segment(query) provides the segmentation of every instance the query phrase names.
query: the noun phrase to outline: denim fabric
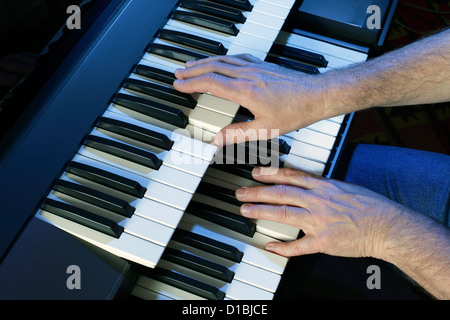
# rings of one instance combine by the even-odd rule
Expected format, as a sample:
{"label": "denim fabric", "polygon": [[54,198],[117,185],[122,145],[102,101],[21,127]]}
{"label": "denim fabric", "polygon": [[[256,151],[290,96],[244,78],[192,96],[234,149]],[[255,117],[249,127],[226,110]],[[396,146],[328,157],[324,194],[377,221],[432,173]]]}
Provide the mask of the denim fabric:
{"label": "denim fabric", "polygon": [[450,156],[442,154],[396,147],[375,145],[358,144],[355,148],[351,157],[343,180],[365,187],[419,212],[427,215],[440,222],[449,228],[450,194]]}

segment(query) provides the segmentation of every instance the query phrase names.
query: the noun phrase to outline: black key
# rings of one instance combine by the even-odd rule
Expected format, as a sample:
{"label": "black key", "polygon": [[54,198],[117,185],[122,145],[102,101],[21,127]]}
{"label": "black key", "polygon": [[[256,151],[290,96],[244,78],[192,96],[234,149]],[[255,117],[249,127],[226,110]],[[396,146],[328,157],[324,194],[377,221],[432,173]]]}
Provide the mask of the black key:
{"label": "black key", "polygon": [[263,140],[246,142],[245,145],[248,150],[247,152],[255,154],[261,153],[269,156],[273,155],[288,154],[290,150],[290,146],[286,142],[285,140],[278,138],[274,138],[276,139]]}
{"label": "black key", "polygon": [[234,276],[234,272],[225,266],[194,255],[187,252],[170,248],[166,248],[163,255],[162,255],[161,259],[175,263],[178,265],[183,266],[201,273],[218,279],[230,283]]}
{"label": "black key", "polygon": [[217,169],[228,173],[237,175],[237,176],[256,181],[253,177],[252,174],[252,170],[256,167],[246,164],[220,164],[214,163],[209,166],[212,168]]}
{"label": "black key", "polygon": [[111,188],[117,190],[121,191],[136,197],[141,198],[143,197],[147,189],[141,185],[137,182],[101,169],[96,168],[88,165],[72,161],[69,165],[66,171],[78,176]]}
{"label": "black key", "polygon": [[225,296],[225,293],[217,288],[208,284],[189,277],[180,273],[157,267],[153,269],[147,268],[143,271],[143,275],[150,277],[154,279],[173,286],[185,291],[189,292],[207,299],[212,300],[223,300]]}
{"label": "black key", "polygon": [[217,3],[200,0],[182,0],[181,7],[190,9],[208,14],[223,19],[231,20],[231,21],[239,23],[244,23],[246,19],[240,10],[226,6]]}
{"label": "black key", "polygon": [[283,57],[302,61],[320,67],[327,67],[328,62],[323,55],[296,48],[284,45],[278,44],[274,44],[271,49],[270,52],[278,55]]}
{"label": "black key", "polygon": [[[233,122],[242,122],[252,120],[254,119],[254,116],[252,112],[248,109],[244,107],[240,106],[236,115],[234,119],[233,118]],[[236,116],[242,116],[242,118],[237,118],[236,120]]]}
{"label": "black key", "polygon": [[201,13],[187,12],[179,10],[176,10],[173,15],[173,19],[181,21],[210,29],[227,34],[235,36],[239,33],[239,31],[235,24],[229,21],[222,19],[209,16]]}
{"label": "black key", "polygon": [[229,164],[248,164],[254,166],[266,166],[273,165],[275,161],[279,161],[279,153],[274,149],[267,148],[267,146],[259,148],[256,147],[255,142],[250,143],[238,144],[228,145],[224,147],[216,152],[215,159],[217,163],[221,163],[220,160],[223,159],[222,163]]}
{"label": "black key", "polygon": [[173,88],[158,84],[136,79],[127,79],[123,84],[124,88],[156,97],[160,99],[184,106],[193,109],[197,104],[197,100],[193,99],[191,95],[183,93],[178,91]]}
{"label": "black key", "polygon": [[176,78],[174,74],[174,73],[148,66],[139,64],[135,67],[134,73],[152,79],[165,83],[172,85]]}
{"label": "black key", "polygon": [[249,0],[209,0],[209,1],[218,3],[223,4],[228,6],[237,8],[241,10],[247,11],[251,11],[253,9],[253,5],[251,4]]}
{"label": "black key", "polygon": [[103,117],[101,117],[97,123],[97,127],[112,132],[119,134],[123,136],[128,137],[165,150],[171,150],[174,142],[169,139],[166,135],[125,122],[114,119]]}
{"label": "black key", "polygon": [[172,236],[172,240],[182,243],[186,245],[191,246],[196,248],[230,260],[236,262],[241,262],[243,255],[243,253],[235,247],[207,237],[206,236],[194,233],[181,229],[176,229]]}
{"label": "black key", "polygon": [[249,219],[239,215],[208,205],[194,201],[191,202],[186,209],[185,213],[186,212],[206,220],[212,222],[250,237],[254,237],[253,236],[256,230],[256,224]]}
{"label": "black key", "polygon": [[120,226],[115,222],[109,219],[99,216],[87,211],[62,202],[51,199],[46,199],[42,205],[42,209],[64,218],[80,224],[111,236],[117,238],[119,238],[122,233],[124,228]]}
{"label": "black key", "polygon": [[266,61],[274,63],[287,68],[305,73],[310,74],[320,74],[320,72],[318,68],[310,65],[305,64],[300,62],[282,58],[281,57],[271,56],[267,56]]}
{"label": "black key", "polygon": [[213,184],[205,182],[201,182],[198,187],[196,191],[197,193],[205,195],[213,198],[219,200],[238,206],[241,206],[243,203],[236,198],[235,191]]}
{"label": "black key", "polygon": [[125,201],[88,187],[72,182],[64,180],[60,180],[54,185],[54,190],[63,193],[72,197],[86,202],[97,206],[116,213],[120,215],[128,218],[132,216],[135,210],[135,208]]}
{"label": "black key", "polygon": [[167,30],[165,29],[160,31],[159,38],[174,42],[179,44],[184,45],[205,51],[220,55],[225,55],[228,50],[224,47],[222,43],[201,37],[173,30]]}
{"label": "black key", "polygon": [[291,147],[285,140],[278,138],[276,139],[272,139],[270,142],[280,154],[289,154]]}
{"label": "black key", "polygon": [[167,58],[183,62],[184,63],[195,60],[203,59],[209,56],[202,54],[184,49],[170,46],[161,44],[152,44],[147,51],[153,54],[159,55]]}
{"label": "black key", "polygon": [[255,141],[247,142],[245,143],[246,147],[250,153],[260,153],[271,156],[272,154],[277,155],[288,154],[291,148],[289,144],[284,140],[280,138],[275,138],[275,139]]}
{"label": "black key", "polygon": [[133,162],[146,166],[152,169],[158,170],[162,164],[162,160],[152,153],[123,143],[101,137],[90,135],[86,139],[85,144],[88,146],[107,153],[114,155]]}
{"label": "black key", "polygon": [[165,122],[176,126],[181,128],[185,128],[188,123],[188,119],[186,115],[179,109],[172,107],[143,98],[119,93],[113,98],[113,102],[127,108],[143,114]]}

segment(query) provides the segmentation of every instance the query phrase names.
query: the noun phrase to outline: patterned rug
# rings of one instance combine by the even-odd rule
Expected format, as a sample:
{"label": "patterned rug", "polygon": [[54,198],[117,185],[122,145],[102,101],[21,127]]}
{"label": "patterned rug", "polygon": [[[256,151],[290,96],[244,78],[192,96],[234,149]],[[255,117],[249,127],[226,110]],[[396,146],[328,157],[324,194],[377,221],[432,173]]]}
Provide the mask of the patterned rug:
{"label": "patterned rug", "polygon": [[[387,108],[376,108],[356,113],[348,141],[356,143],[363,143],[391,145],[450,154],[450,102],[431,105],[420,105],[407,107]],[[450,1],[412,0],[400,0],[397,11],[392,23],[390,35],[383,48],[385,52],[401,47],[423,37],[443,29],[450,25]]]}

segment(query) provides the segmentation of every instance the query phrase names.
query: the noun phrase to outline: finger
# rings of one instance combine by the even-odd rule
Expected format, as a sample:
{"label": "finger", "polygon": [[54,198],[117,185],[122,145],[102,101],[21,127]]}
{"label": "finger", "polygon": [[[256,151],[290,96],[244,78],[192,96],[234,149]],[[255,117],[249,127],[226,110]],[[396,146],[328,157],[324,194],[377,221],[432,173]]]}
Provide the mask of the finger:
{"label": "finger", "polygon": [[[214,144],[219,147],[227,145],[239,143],[243,143],[248,141],[265,140],[269,139],[274,138],[279,135],[279,129],[269,129],[271,124],[264,119],[258,118],[251,121],[239,122],[233,123],[225,127],[220,131],[216,134]],[[231,94],[229,101],[238,102],[231,99],[235,99],[235,94]]]}
{"label": "finger", "polygon": [[309,229],[311,215],[308,210],[302,208],[283,205],[277,206],[271,205],[247,204],[243,204],[240,209],[241,214],[247,218],[256,219],[266,220],[280,223],[303,229],[306,233]]}
{"label": "finger", "polygon": [[252,55],[247,53],[242,53],[244,54],[238,54],[234,56],[237,57],[245,61],[247,61],[253,63],[259,63],[263,62],[262,60]]}
{"label": "finger", "polygon": [[265,248],[266,250],[286,257],[290,257],[303,255],[316,253],[320,252],[318,246],[317,248],[316,243],[312,237],[306,236],[302,238],[294,241],[286,242],[271,242],[266,244]]}
{"label": "finger", "polygon": [[240,55],[220,55],[216,56],[210,57],[203,59],[188,61],[186,63],[186,68],[189,68],[212,62],[218,61],[232,65],[238,66],[242,66],[247,65],[249,61],[242,59]]}
{"label": "finger", "polygon": [[184,80],[178,80],[174,81],[173,85],[175,89],[181,92],[188,93],[204,93],[208,92],[218,97],[232,101],[236,99],[237,95],[235,93],[238,89],[237,85],[237,81],[231,78],[215,73],[208,73],[203,75],[196,77]]}
{"label": "finger", "polygon": [[275,185],[273,186],[266,186],[244,187],[236,190],[236,196],[239,201],[244,202],[279,204],[291,206],[296,206],[308,209],[308,203],[311,203],[311,196],[308,191],[300,188],[284,185]]}
{"label": "finger", "polygon": [[183,80],[196,77],[212,72],[220,74],[226,76],[230,78],[237,78],[238,73],[237,67],[233,65],[224,63],[218,60],[216,61],[212,61],[194,67],[183,69],[179,69],[175,70],[175,75],[178,79]]}
{"label": "finger", "polygon": [[306,189],[311,189],[316,186],[316,180],[323,178],[301,170],[290,168],[259,167],[252,170],[252,176],[257,180],[264,183],[279,184],[283,184],[300,187]]}

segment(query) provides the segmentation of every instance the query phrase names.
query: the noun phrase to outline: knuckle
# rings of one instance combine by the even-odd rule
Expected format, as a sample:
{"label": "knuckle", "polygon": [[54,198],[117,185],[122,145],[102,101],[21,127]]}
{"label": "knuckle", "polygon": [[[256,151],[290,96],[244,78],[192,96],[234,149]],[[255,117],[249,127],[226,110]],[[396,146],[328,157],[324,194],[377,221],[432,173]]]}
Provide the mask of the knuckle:
{"label": "knuckle", "polygon": [[218,70],[220,70],[222,63],[219,61],[212,61],[208,63],[208,69],[210,72],[214,72]]}
{"label": "knuckle", "polygon": [[283,185],[278,185],[274,187],[274,191],[275,195],[276,196],[280,198],[284,198],[287,194],[288,190],[287,191],[287,186]]}
{"label": "knuckle", "polygon": [[285,205],[280,205],[277,211],[277,220],[281,222],[284,222],[288,220],[288,215],[289,215],[288,211],[288,207]]}

